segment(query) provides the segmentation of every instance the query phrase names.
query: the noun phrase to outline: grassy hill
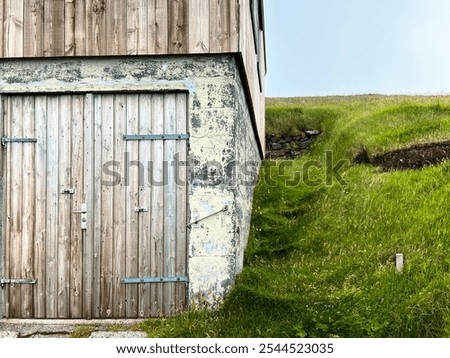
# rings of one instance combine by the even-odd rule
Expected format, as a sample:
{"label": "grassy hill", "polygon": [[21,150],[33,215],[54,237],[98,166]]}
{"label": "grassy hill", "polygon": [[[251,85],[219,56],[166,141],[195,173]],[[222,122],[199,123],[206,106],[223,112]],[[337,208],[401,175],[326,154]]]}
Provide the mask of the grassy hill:
{"label": "grassy hill", "polygon": [[[172,319],[147,321],[144,326],[151,336],[176,337],[450,337],[450,162],[417,170],[383,172],[371,165],[354,165],[351,160],[363,149],[371,155],[419,143],[450,140],[450,97],[357,96],[315,98],[271,99],[267,100],[267,133],[293,134],[303,129],[319,129],[324,132],[305,155],[291,162],[266,161],[262,168],[260,181],[256,189],[251,237],[246,254],[246,264],[234,290],[220,309],[214,312],[192,311]],[[405,267],[401,274],[394,269],[396,253],[404,253]]]}

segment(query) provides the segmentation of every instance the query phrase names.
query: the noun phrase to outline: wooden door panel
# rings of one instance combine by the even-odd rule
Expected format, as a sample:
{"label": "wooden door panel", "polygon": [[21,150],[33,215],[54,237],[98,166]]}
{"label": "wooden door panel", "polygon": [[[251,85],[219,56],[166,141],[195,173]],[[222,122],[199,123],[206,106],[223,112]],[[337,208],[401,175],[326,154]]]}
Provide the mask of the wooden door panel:
{"label": "wooden door panel", "polygon": [[[31,96],[6,96],[4,102],[7,109],[3,117],[5,125],[4,136],[13,139],[7,146],[5,158],[5,224],[4,239],[8,260],[5,260],[5,276],[14,279],[36,279],[36,284],[7,285],[6,289],[7,302],[6,313],[7,317],[28,318],[80,318],[83,304],[78,297],[81,289],[82,275],[80,264],[82,260],[81,231],[73,222],[72,213],[74,203],[80,201],[83,189],[83,177],[78,174],[82,172],[83,157],[80,153],[80,138],[82,138],[83,118],[80,114],[83,105],[81,96]],[[13,142],[19,139],[34,139],[34,142]],[[69,189],[75,194],[63,194],[65,189]],[[76,175],[77,181],[75,188],[72,179]]]}
{"label": "wooden door panel", "polygon": [[[6,285],[0,301],[4,315],[13,318],[128,318],[170,316],[186,307],[186,267],[187,167],[178,163],[187,161],[187,140],[173,139],[125,140],[125,135],[186,134],[186,94],[135,94],[18,95],[2,96],[3,137],[28,140],[11,140],[2,152],[4,192],[3,221],[3,275],[8,278],[37,280],[34,284]],[[115,169],[114,182],[105,170],[109,166]],[[79,212],[84,204],[88,208],[85,215]],[[82,216],[86,216],[86,229],[82,228]],[[128,279],[142,279],[147,282],[132,282]],[[181,278],[180,282],[172,282],[175,277]]]}

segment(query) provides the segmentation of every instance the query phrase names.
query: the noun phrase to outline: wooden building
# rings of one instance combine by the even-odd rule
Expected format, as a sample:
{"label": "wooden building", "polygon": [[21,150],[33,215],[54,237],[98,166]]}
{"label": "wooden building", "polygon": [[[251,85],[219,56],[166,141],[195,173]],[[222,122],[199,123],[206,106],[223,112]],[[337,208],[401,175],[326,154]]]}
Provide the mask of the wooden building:
{"label": "wooden building", "polygon": [[253,190],[264,147],[264,78],[266,73],[263,0],[0,0],[0,136],[0,200],[1,233],[0,238],[0,317],[16,318],[125,318],[169,316],[195,305],[215,306],[223,300],[241,269],[249,228]]}

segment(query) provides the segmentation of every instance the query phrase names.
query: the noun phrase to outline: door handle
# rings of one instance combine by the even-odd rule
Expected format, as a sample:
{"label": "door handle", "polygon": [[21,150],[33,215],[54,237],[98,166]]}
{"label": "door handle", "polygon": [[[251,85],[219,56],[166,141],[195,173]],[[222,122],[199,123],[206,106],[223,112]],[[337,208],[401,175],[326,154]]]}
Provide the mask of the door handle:
{"label": "door handle", "polygon": [[82,230],[86,230],[87,228],[87,205],[86,203],[82,203],[80,206],[80,210],[78,211],[73,211],[73,213],[80,214],[81,214],[81,218],[80,225]]}

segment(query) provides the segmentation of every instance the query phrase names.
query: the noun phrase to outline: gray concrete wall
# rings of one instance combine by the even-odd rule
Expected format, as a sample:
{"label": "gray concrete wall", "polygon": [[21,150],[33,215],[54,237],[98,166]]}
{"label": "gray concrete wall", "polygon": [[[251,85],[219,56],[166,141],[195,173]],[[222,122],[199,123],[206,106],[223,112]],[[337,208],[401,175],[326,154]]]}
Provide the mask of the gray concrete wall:
{"label": "gray concrete wall", "polygon": [[[189,222],[193,223],[188,233],[189,237],[188,263],[190,304],[195,305],[206,305],[212,307],[220,303],[232,287],[238,272],[242,269],[244,249],[247,243],[250,221],[253,186],[260,163],[258,148],[237,63],[233,55],[201,56],[109,58],[68,59],[0,60],[0,93],[41,93],[109,91],[189,91],[188,110],[190,176],[189,185]],[[203,221],[195,222],[217,212],[218,213]],[[226,211],[219,212],[226,207]]]}

